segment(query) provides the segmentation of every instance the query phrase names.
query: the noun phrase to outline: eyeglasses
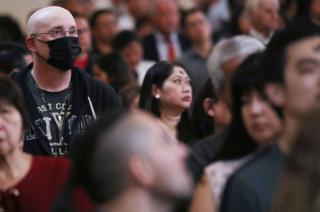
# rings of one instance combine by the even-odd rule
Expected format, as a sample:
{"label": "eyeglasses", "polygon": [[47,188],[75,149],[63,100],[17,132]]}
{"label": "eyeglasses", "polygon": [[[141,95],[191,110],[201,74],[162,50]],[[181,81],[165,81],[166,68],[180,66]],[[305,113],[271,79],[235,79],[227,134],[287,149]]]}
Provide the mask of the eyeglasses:
{"label": "eyeglasses", "polygon": [[67,36],[67,35],[71,37],[76,37],[81,36],[81,35],[83,31],[79,29],[72,29],[68,31],[67,31],[63,29],[54,29],[54,30],[47,32],[41,33],[37,33],[31,34],[32,37],[36,37],[38,35],[50,35],[53,39],[57,39],[62,38]]}

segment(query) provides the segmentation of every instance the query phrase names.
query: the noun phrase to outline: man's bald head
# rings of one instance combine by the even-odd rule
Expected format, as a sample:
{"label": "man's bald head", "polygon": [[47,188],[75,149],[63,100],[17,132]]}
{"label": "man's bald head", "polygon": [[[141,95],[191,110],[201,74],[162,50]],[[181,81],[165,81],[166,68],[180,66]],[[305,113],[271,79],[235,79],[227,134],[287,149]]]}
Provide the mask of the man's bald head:
{"label": "man's bald head", "polygon": [[38,10],[33,13],[29,18],[27,24],[27,33],[28,35],[37,33],[42,32],[46,32],[50,26],[59,25],[65,23],[69,24],[70,25],[76,25],[73,17],[71,13],[67,10],[61,7],[55,6],[48,6],[50,7],[45,7]]}

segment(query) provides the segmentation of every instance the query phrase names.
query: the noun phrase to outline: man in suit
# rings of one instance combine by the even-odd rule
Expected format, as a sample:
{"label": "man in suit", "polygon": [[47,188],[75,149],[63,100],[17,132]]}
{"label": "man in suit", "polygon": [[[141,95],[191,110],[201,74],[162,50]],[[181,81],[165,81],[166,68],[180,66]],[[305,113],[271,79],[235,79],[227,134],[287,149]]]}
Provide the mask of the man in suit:
{"label": "man in suit", "polygon": [[172,61],[180,57],[182,52],[189,48],[189,43],[178,31],[180,19],[179,11],[177,5],[175,1],[169,0],[155,0],[152,6],[152,22],[154,27],[154,31],[143,39],[144,53],[145,51],[144,58],[150,60],[159,61],[161,60]]}

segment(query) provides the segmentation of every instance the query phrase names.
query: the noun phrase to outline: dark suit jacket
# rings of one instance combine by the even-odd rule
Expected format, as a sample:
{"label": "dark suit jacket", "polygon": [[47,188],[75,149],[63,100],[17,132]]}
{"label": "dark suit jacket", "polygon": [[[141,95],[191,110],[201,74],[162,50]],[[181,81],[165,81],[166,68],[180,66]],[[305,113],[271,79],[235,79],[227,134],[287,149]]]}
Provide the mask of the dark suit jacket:
{"label": "dark suit jacket", "polygon": [[[143,38],[144,57],[144,59],[148,60],[159,61],[159,54],[157,48],[155,35],[156,34],[152,33]],[[180,46],[182,51],[185,51],[191,47],[190,42],[183,36],[179,33],[178,36]]]}
{"label": "dark suit jacket", "polygon": [[281,151],[276,143],[268,147],[246,164],[232,176],[229,179],[226,185],[220,207],[220,212],[269,212],[271,209],[281,177],[285,156]]}

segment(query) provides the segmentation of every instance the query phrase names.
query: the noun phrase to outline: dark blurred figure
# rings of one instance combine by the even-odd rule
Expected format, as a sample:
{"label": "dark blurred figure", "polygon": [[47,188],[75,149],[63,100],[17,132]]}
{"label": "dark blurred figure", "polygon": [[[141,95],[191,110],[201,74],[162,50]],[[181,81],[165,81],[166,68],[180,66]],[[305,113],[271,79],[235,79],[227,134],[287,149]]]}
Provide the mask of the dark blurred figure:
{"label": "dark blurred figure", "polygon": [[121,89],[120,91],[119,89],[118,95],[121,105],[125,110],[133,110],[138,108],[139,101],[140,97],[141,88],[139,85],[133,84],[129,84]]}
{"label": "dark blurred figure", "polygon": [[111,43],[118,30],[117,23],[117,18],[113,10],[107,9],[99,9],[94,12],[91,16],[89,22],[91,30],[93,42],[93,48],[94,54],[98,56],[103,54],[110,53],[112,50],[112,45]]}
{"label": "dark blurred figure", "polygon": [[25,47],[25,46],[19,43],[7,42],[9,43],[0,43],[0,72],[7,74],[11,73],[12,71],[16,71],[23,70],[25,66],[32,62],[32,58],[30,53]]}
{"label": "dark blurred figure", "polygon": [[144,52],[145,52],[144,56],[146,60],[147,59],[155,61],[162,61],[160,60],[172,61],[180,57],[183,51],[187,50],[190,46],[189,43],[179,32],[180,15],[176,1],[168,0],[155,0],[152,5],[152,10],[151,17],[154,28],[152,34],[146,36],[143,40]]}
{"label": "dark blurred figure", "polygon": [[173,146],[166,142],[163,133],[153,117],[142,112],[126,113],[121,112],[110,116],[102,118],[97,122],[78,140],[73,157],[74,162],[73,171],[69,183],[66,187],[59,200],[55,211],[72,211],[72,206],[70,206],[70,195],[76,185],[80,185],[86,188],[87,192],[94,202],[101,206],[101,211],[116,212],[140,212],[144,211],[153,212],[170,212],[175,205],[181,200],[189,198],[192,193],[193,184],[190,176],[186,169],[185,162],[188,152],[185,146],[181,144]]}
{"label": "dark blurred figure", "polygon": [[148,70],[154,63],[153,61],[143,59],[144,51],[143,53],[143,48],[141,42],[141,41],[135,33],[134,31],[124,30],[123,30],[116,35],[113,41],[113,46],[114,50],[119,51],[124,59],[128,65],[130,69],[130,70],[135,77],[139,85],[141,85],[146,74]]}
{"label": "dark blurred figure", "polygon": [[25,36],[18,22],[12,17],[8,15],[1,15],[0,18],[0,42],[13,42],[24,43],[24,38]]}
{"label": "dark blurred figure", "polygon": [[79,37],[79,41],[81,49],[81,51],[76,60],[74,65],[86,71],[91,75],[92,75],[93,55],[92,48],[92,44],[91,33],[88,20],[85,16],[76,13],[72,13],[73,16],[75,20],[77,28],[80,32]]}
{"label": "dark blurred figure", "polygon": [[206,83],[202,85],[197,96],[196,97],[192,111],[192,115],[193,133],[193,140],[196,141],[203,139],[208,136],[213,135],[213,134],[222,130],[218,120],[215,119],[215,113],[219,112],[215,106],[218,102],[218,98],[215,93],[210,79],[208,79]]}
{"label": "dark blurred figure", "polygon": [[122,88],[127,85],[133,82],[133,77],[128,67],[128,66],[119,53],[115,52],[110,52],[112,53],[102,55],[95,60],[93,67],[93,77],[99,80],[110,84],[114,89],[116,93]]}
{"label": "dark blurred figure", "polygon": [[213,47],[213,43],[211,40],[211,26],[208,19],[203,12],[199,9],[195,8],[190,10],[185,13],[182,19],[182,25],[184,32],[187,37],[191,42],[191,48],[183,53],[181,57],[178,59],[178,63],[184,66],[189,75],[191,79],[192,84],[193,94],[195,96],[197,95],[201,85],[206,82],[209,77],[207,66],[207,60],[211,51]]}

